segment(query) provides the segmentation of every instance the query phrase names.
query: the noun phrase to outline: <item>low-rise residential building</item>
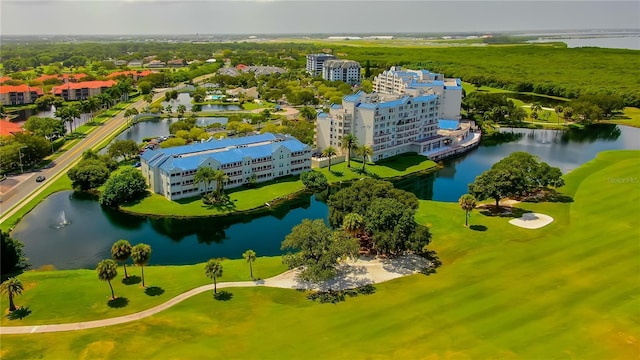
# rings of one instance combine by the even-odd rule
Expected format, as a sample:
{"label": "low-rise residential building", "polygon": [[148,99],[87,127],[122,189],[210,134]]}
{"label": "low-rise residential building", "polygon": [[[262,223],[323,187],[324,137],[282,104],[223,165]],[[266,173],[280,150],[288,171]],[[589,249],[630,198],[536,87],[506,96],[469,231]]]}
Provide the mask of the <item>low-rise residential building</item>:
{"label": "low-rise residential building", "polygon": [[57,86],[52,89],[52,94],[62,97],[65,101],[86,99],[91,96],[94,96],[100,94],[107,89],[116,85],[118,83],[113,80],[108,80],[104,81],[92,81],[73,83],[68,83],[63,85]]}
{"label": "low-rise residential building", "polygon": [[182,59],[173,59],[175,60],[171,60],[167,61],[167,65],[171,67],[181,67],[185,66],[185,61]]}
{"label": "low-rise residential building", "polygon": [[152,191],[172,200],[196,196],[215,190],[216,184],[194,183],[194,177],[199,167],[208,167],[224,171],[229,178],[225,184],[225,188],[234,188],[253,181],[262,182],[285,176],[298,174],[311,169],[311,147],[290,136],[266,134],[194,143],[189,145],[156,150],[148,150],[141,155],[141,170]]}
{"label": "low-rise residential building", "polygon": [[159,60],[151,60],[147,65],[147,67],[152,68],[159,68],[166,67],[166,63]]}
{"label": "low-rise residential building", "polygon": [[230,89],[226,90],[226,94],[230,96],[237,97],[239,97],[240,94],[244,94],[246,97],[256,99],[260,96],[258,92],[257,87],[246,88],[238,88]]}
{"label": "low-rise residential building", "polygon": [[65,83],[70,82],[77,82],[83,80],[83,79],[88,77],[88,75],[83,73],[79,73],[77,74],[59,74],[47,75],[43,75],[33,80],[35,80],[40,82],[44,82],[44,81],[53,79],[58,80]]}
{"label": "low-rise residential building", "polygon": [[313,76],[322,76],[323,66],[324,62],[328,60],[333,60],[337,58],[333,55],[321,53],[319,54],[310,54],[306,56],[306,71]]}
{"label": "low-rise residential building", "polygon": [[323,79],[333,81],[342,81],[352,85],[359,84],[361,75],[361,67],[358,62],[350,60],[326,60],[322,67],[322,75]]}
{"label": "low-rise residential building", "polygon": [[0,102],[4,105],[15,105],[30,104],[34,103],[37,98],[43,95],[43,89],[36,87],[31,87],[25,84],[21,85],[0,85]]}
{"label": "low-rise residential building", "polygon": [[107,79],[113,79],[118,77],[125,76],[131,78],[135,81],[137,81],[141,78],[145,77],[153,73],[151,70],[136,71],[134,70],[132,71],[122,71],[114,72],[108,75],[107,74]]}

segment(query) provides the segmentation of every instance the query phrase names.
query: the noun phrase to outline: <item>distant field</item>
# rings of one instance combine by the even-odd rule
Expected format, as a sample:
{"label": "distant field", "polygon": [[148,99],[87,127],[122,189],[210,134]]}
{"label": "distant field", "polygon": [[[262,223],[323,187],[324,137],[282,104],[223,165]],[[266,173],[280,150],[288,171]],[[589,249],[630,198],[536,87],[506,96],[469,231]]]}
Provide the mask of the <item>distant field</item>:
{"label": "distant field", "polygon": [[[507,224],[510,218],[486,216],[474,211],[470,221],[471,229],[464,227],[464,214],[457,204],[421,201],[417,220],[431,226],[434,237],[431,248],[437,252],[443,264],[432,276],[416,275],[376,285],[376,294],[351,298],[336,304],[318,304],[305,299],[305,294],[292,290],[261,288],[232,289],[233,297],[228,301],[214,301],[209,294],[201,294],[151,318],[110,328],[51,334],[2,336],[2,359],[59,358],[121,359],[135,355],[140,358],[182,358],[213,357],[277,359],[294,358],[317,359],[420,359],[636,359],[640,357],[640,270],[638,266],[640,229],[636,226],[640,191],[640,151],[617,151],[604,153],[566,176],[567,186],[562,190],[573,202],[516,204],[520,209],[545,213],[556,220],[540,230],[526,230]],[[79,286],[69,292],[82,292],[84,288]],[[97,280],[93,286],[105,288]],[[47,301],[34,298],[28,302]],[[18,298],[18,304],[28,304]]]}

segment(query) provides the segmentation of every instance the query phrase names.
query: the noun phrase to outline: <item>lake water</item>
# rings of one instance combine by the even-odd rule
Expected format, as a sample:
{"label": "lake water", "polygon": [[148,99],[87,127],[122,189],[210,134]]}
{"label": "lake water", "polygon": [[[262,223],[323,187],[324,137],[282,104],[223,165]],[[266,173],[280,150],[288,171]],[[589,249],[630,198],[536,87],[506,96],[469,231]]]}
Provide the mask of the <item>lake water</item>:
{"label": "lake water", "polygon": [[593,47],[610,48],[625,49],[640,50],[640,36],[619,36],[617,37],[604,37],[582,38],[568,38],[546,39],[533,40],[532,43],[545,42],[565,42],[569,48],[586,47]]}
{"label": "lake water", "polygon": [[[156,119],[141,121],[131,126],[116,137],[117,140],[133,140],[138,143],[142,142],[144,138],[166,136],[170,134],[169,131],[170,124],[179,120],[176,118],[168,119],[170,118]],[[227,124],[228,118],[224,117],[198,117],[196,120],[196,125],[202,127],[212,124],[216,122],[223,124]]]}
{"label": "lake water", "polygon": [[[178,105],[185,105],[187,111],[191,111],[193,105],[191,95],[188,93],[179,93],[177,99],[169,101],[162,102],[162,106],[165,107],[168,105],[172,105],[172,111],[176,112]],[[206,104],[201,106],[201,111],[205,112],[226,111],[231,111],[242,110],[241,106],[233,104]]]}
{"label": "lake water", "polygon": [[[25,243],[24,252],[34,267],[51,264],[58,268],[94,268],[99,260],[109,257],[111,245],[119,239],[127,239],[133,244],[144,241],[154,248],[150,264],[188,264],[204,261],[212,257],[240,258],[242,253],[249,248],[254,249],[259,256],[280,254],[280,242],[304,218],[328,218],[328,208],[323,201],[327,196],[326,192],[315,195],[308,194],[282,206],[266,209],[258,214],[219,218],[184,219],[139,217],[101,208],[95,200],[77,198],[68,190],[49,197],[23,218],[12,235]],[[513,129],[514,136],[519,140],[492,146],[483,146],[461,157],[448,161],[443,169],[435,173],[404,178],[394,183],[397,187],[413,192],[420,198],[456,202],[460,195],[467,192],[467,185],[478,175],[500,159],[515,151],[527,151],[560,168],[566,173],[595,157],[599,151],[618,149],[640,149],[640,129],[606,125],[587,131],[558,131]],[[63,212],[71,224],[59,228]]]}

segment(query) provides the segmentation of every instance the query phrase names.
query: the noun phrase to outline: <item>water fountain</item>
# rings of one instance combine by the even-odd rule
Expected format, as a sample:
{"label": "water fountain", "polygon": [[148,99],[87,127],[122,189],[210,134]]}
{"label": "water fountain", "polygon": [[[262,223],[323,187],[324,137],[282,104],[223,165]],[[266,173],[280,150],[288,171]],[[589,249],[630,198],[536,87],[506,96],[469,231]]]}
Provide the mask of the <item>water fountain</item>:
{"label": "water fountain", "polygon": [[67,219],[64,210],[61,213],[59,223],[52,225],[53,228],[58,229],[59,229],[71,224],[71,221]]}

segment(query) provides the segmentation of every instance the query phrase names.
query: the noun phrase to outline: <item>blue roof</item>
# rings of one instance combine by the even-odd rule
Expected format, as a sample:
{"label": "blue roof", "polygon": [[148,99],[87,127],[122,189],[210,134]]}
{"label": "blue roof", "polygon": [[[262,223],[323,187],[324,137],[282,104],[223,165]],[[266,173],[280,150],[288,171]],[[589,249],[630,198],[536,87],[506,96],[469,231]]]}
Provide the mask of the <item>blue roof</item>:
{"label": "blue roof", "polygon": [[343,99],[344,101],[353,102],[357,101],[360,97],[360,92],[357,92],[359,93],[347,95],[343,97]]}
{"label": "blue roof", "polygon": [[[176,168],[186,170],[190,170],[197,169],[199,165],[209,158],[213,159],[222,164],[232,163],[242,161],[245,157],[255,158],[271,157],[274,151],[283,146],[287,148],[292,152],[307,150],[309,146],[294,138],[286,137],[278,141],[272,141],[278,139],[275,135],[266,132],[265,134],[240,138],[227,139],[166,149],[148,151],[143,154],[143,159],[149,162],[149,166],[153,167],[157,167],[165,171],[170,171]],[[227,148],[225,147],[256,143],[271,140],[273,140],[263,144],[252,146],[227,149],[211,153],[196,154],[182,157],[180,155],[203,151]]]}
{"label": "blue roof", "polygon": [[425,102],[438,99],[436,94],[429,94],[427,95],[422,95],[415,97],[414,96],[414,101],[419,102]]}
{"label": "blue roof", "polygon": [[459,122],[458,120],[438,119],[438,126],[440,129],[447,130],[455,130],[459,128]]}
{"label": "blue roof", "polygon": [[369,109],[375,109],[378,105],[379,104],[373,103],[360,103],[356,105],[358,108]]}
{"label": "blue roof", "polygon": [[274,141],[276,138],[275,134],[267,133],[262,134],[237,138],[226,138],[218,140],[213,140],[201,143],[199,142],[187,145],[158,150],[167,155],[177,155],[210,150],[228,147],[267,141]]}
{"label": "blue roof", "polygon": [[340,104],[331,104],[331,108],[334,109],[341,109],[342,107],[342,105]]}
{"label": "blue roof", "polygon": [[[320,112],[319,114],[318,112],[317,118],[320,119],[328,118],[329,116],[329,114],[324,112]],[[333,108],[333,105],[332,106]]]}

